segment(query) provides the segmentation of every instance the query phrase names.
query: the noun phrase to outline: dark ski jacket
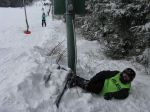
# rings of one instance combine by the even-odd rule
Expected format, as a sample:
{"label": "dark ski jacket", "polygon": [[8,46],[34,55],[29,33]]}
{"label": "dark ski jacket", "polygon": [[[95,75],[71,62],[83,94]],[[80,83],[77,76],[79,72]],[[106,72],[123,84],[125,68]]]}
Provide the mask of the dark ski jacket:
{"label": "dark ski jacket", "polygon": [[43,12],[42,16],[42,20],[45,21],[46,20],[46,16]]}

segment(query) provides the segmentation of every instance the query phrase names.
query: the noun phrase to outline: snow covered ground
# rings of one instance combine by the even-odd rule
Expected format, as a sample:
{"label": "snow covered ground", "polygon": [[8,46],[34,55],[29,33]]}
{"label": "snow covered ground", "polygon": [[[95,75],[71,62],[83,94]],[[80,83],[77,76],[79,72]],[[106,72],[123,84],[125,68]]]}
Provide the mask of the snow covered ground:
{"label": "snow covered ground", "polygon": [[[56,63],[59,59],[61,53],[65,53],[59,62],[60,65],[66,66],[66,35],[65,24],[61,21],[56,20],[52,20],[51,16],[47,17],[47,27],[42,28],[41,25],[42,6],[39,3],[31,7],[27,7],[30,29],[32,33],[31,35],[26,35],[22,33],[26,29],[24,17],[23,8],[0,8],[0,112],[150,112],[150,93],[150,77],[145,75],[144,67],[137,63],[133,61],[121,60],[112,60],[108,58],[104,55],[102,51],[102,46],[98,42],[94,41],[89,41],[85,40],[79,35],[77,35],[77,49],[78,53],[77,66],[77,74],[82,77],[89,79],[96,73],[102,70],[118,70],[122,71],[125,67],[130,67],[134,68],[137,72],[137,76],[134,81],[132,90],[130,96],[125,100],[114,100],[108,101],[104,100],[102,96],[98,96],[87,93],[79,88],[74,88],[67,90],[63,98],[59,109],[57,109],[54,103],[57,96],[61,87],[62,87],[62,83],[68,71],[57,69],[58,65]],[[49,82],[45,83],[44,77],[49,76],[47,75],[52,74]],[[56,46],[60,43],[60,46]]]}

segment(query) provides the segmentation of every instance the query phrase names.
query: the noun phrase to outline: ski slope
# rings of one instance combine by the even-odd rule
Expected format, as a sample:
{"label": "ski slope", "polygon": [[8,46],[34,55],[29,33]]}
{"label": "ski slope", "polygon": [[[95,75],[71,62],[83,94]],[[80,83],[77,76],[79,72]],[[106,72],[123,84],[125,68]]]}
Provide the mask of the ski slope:
{"label": "ski slope", "polygon": [[[0,112],[150,112],[150,93],[150,77],[145,74],[145,71],[143,66],[131,60],[130,61],[124,60],[112,60],[108,58],[103,54],[102,50],[103,46],[101,46],[98,42],[94,41],[88,41],[83,39],[81,35],[77,34],[77,68],[77,74],[82,77],[89,79],[93,76],[98,72],[102,70],[119,70],[121,71],[127,67],[131,67],[137,71],[137,75],[132,85],[133,87],[131,91],[130,96],[125,100],[115,100],[107,101],[101,96],[97,96],[93,94],[88,93],[83,90],[79,88],[74,88],[67,90],[60,104],[60,108],[58,110],[54,103],[57,96],[65,78],[67,71],[63,70],[57,70],[58,66],[56,63],[59,59],[61,53],[65,53],[64,54],[59,62],[60,65],[66,67],[67,56],[65,50],[66,52],[66,31],[65,24],[61,21],[52,19],[51,15],[47,17],[47,27],[42,28],[41,25],[42,5],[39,3],[37,3],[32,6],[27,8],[29,23],[31,32],[31,35],[25,35],[23,32],[26,28],[23,8],[0,8]],[[50,79],[46,84],[44,79],[51,73]],[[56,47],[60,42],[60,46]],[[54,51],[52,54],[52,49]]]}

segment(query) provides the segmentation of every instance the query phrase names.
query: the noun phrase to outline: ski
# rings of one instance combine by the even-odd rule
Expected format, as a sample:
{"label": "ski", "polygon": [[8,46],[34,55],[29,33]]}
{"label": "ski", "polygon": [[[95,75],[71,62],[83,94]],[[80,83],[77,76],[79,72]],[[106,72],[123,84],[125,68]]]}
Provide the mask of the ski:
{"label": "ski", "polygon": [[59,107],[59,105],[64,94],[67,89],[68,89],[68,85],[71,80],[73,76],[73,73],[71,72],[69,72],[66,77],[64,83],[63,87],[56,99],[55,102],[55,103],[57,107],[58,109]]}

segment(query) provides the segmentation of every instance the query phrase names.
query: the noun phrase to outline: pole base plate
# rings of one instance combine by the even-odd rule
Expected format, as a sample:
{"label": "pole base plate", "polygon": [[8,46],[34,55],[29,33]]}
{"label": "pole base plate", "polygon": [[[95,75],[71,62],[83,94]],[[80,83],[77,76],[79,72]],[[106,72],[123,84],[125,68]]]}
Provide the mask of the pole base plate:
{"label": "pole base plate", "polygon": [[31,34],[31,31],[24,31],[24,34]]}

